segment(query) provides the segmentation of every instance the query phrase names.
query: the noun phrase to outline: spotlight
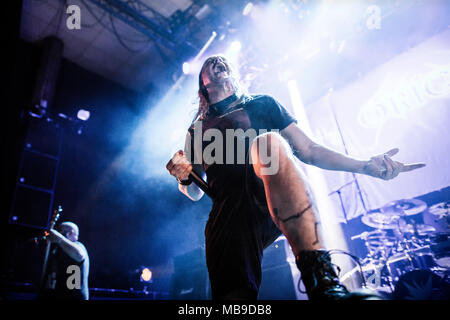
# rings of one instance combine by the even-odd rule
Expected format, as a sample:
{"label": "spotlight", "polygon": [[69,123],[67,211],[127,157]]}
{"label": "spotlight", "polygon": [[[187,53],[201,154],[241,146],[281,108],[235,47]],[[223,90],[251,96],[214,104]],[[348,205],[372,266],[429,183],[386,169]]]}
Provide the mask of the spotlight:
{"label": "spotlight", "polygon": [[337,51],[338,54],[342,53],[343,50],[346,43],[345,39],[344,41],[343,39],[340,43],[339,47]]}
{"label": "spotlight", "polygon": [[254,3],[250,2],[244,7],[242,14],[245,16],[247,16],[251,11],[253,7],[253,4]]}
{"label": "spotlight", "polygon": [[140,278],[141,282],[151,282],[152,277],[152,273],[150,269],[146,267],[142,269],[141,272]]}
{"label": "spotlight", "polygon": [[191,67],[190,69],[190,65],[189,62],[184,62],[182,66],[183,73],[185,74],[189,74]]}
{"label": "spotlight", "polygon": [[36,118],[42,118],[47,112],[47,100],[42,100],[41,99],[40,104],[37,104],[29,110],[29,115]]}
{"label": "spotlight", "polygon": [[86,110],[82,109],[80,109],[77,114],[77,118],[83,121],[87,121],[88,120],[90,116],[90,112]]}
{"label": "spotlight", "polygon": [[212,11],[211,7],[208,4],[204,4],[198,11],[195,15],[195,17],[199,20],[201,20],[208,16]]}
{"label": "spotlight", "polygon": [[65,115],[67,114],[62,113],[58,113],[58,116],[63,119],[70,121],[74,120],[72,119],[74,118],[70,118],[72,117]]}
{"label": "spotlight", "polygon": [[230,46],[229,49],[230,52],[239,52],[241,50],[242,46],[240,41],[233,41]]}
{"label": "spotlight", "polygon": [[331,40],[330,43],[330,44],[329,46],[330,50],[334,50],[335,46],[336,45],[335,40]]}

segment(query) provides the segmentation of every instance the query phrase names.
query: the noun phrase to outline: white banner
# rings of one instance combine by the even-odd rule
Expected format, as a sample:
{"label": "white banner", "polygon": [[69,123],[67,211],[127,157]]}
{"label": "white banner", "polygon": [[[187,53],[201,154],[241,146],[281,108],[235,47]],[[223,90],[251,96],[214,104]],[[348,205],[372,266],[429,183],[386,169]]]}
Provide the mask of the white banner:
{"label": "white banner", "polygon": [[[357,81],[325,97],[306,107],[314,138],[319,142],[341,152],[345,152],[344,143],[349,155],[362,159],[368,159],[372,156],[383,153],[397,146],[401,151],[392,159],[406,163],[424,162],[427,166],[412,172],[402,173],[394,180],[386,181],[356,174],[367,210],[376,209],[391,201],[412,198],[449,186],[450,180],[450,31],[446,31],[427,40],[378,67]],[[356,183],[351,183],[353,176],[347,173],[325,172],[329,193],[342,187],[341,191],[342,200],[348,220],[364,213]],[[336,206],[336,212],[343,212],[338,192],[331,195]],[[340,221],[345,221],[343,214]]]}

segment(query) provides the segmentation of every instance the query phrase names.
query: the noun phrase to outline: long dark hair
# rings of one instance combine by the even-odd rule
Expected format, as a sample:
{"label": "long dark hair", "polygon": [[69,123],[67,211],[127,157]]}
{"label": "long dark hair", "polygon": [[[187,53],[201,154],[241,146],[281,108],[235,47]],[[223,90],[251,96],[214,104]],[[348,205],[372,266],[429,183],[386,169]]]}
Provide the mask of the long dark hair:
{"label": "long dark hair", "polygon": [[226,67],[231,79],[233,85],[238,95],[244,93],[239,83],[239,79],[237,71],[233,67],[228,61],[226,57],[222,55],[214,55],[207,58],[203,64],[199,74],[199,88],[198,92],[199,102],[199,107],[193,122],[200,120],[205,118],[210,102],[207,89],[203,82],[202,75],[207,65],[211,62],[218,60],[223,63]]}

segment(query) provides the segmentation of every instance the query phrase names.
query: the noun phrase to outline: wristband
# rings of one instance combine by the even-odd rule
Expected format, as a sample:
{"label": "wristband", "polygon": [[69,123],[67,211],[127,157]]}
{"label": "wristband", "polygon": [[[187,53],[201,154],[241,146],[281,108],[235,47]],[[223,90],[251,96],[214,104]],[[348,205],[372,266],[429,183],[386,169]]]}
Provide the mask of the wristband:
{"label": "wristband", "polygon": [[188,179],[184,180],[177,179],[178,183],[182,185],[185,185],[186,186],[191,184],[192,182],[191,178],[189,176]]}

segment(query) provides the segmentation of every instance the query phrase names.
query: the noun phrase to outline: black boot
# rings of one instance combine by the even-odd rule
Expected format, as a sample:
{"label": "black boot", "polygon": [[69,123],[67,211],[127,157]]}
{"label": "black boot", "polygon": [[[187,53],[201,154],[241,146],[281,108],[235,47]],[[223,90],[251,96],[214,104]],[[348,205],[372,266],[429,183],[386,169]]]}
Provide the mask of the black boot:
{"label": "black boot", "polygon": [[325,250],[315,250],[313,251],[301,251],[296,258],[296,263],[301,273],[301,278],[304,284],[309,300],[378,300],[383,299],[378,295],[369,291],[365,291],[349,292],[344,285],[341,284],[331,261],[330,253]]}

